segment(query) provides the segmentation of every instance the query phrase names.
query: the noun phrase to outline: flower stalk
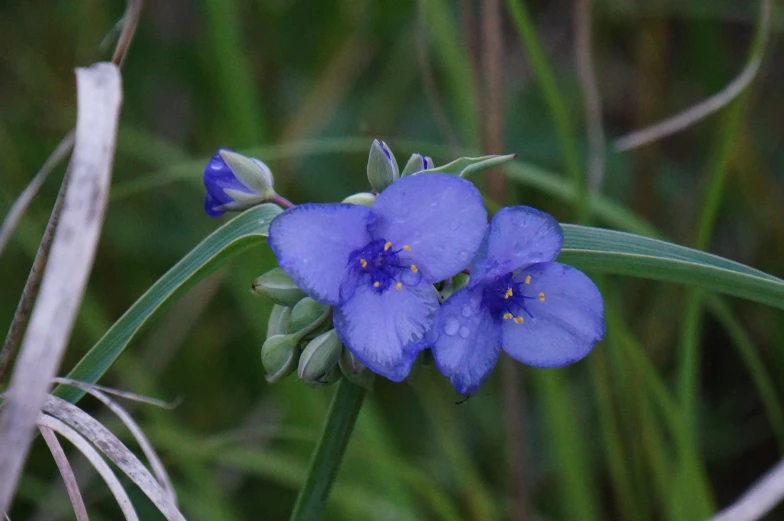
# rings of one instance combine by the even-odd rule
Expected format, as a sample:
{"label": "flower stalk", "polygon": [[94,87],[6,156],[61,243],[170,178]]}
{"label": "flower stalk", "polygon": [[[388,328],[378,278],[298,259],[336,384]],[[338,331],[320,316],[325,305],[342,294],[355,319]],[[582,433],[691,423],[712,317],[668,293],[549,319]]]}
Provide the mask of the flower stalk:
{"label": "flower stalk", "polygon": [[337,385],[325,422],[323,431],[311,458],[305,482],[298,496],[289,521],[312,521],[321,519],[325,505],[341,463],[366,393],[365,389],[350,382],[344,378]]}

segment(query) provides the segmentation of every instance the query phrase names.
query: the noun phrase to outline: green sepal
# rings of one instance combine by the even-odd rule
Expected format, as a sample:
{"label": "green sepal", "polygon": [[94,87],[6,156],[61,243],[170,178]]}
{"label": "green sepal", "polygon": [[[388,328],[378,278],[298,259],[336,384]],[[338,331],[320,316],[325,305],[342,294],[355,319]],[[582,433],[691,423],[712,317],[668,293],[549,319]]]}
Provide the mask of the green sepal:
{"label": "green sepal", "polygon": [[347,348],[343,347],[339,361],[339,367],[344,377],[354,384],[364,388],[368,390],[372,390],[372,386],[375,378],[375,374],[364,366]]}
{"label": "green sepal", "polygon": [[420,173],[447,173],[457,175],[461,177],[467,177],[476,172],[505,163],[517,157],[517,153],[507,155],[491,155],[479,157],[465,157],[457,159],[445,165],[419,172]]}
{"label": "green sepal", "polygon": [[309,297],[305,297],[295,304],[292,309],[287,330],[288,333],[295,333],[304,330],[316,322],[320,322],[325,318],[324,316],[328,310],[329,306],[316,301]]}
{"label": "green sepal", "polygon": [[274,335],[286,334],[291,313],[291,308],[275,304],[272,309],[269,317],[266,337],[267,339]]}
{"label": "green sepal", "polygon": [[300,352],[298,345],[300,338],[298,335],[287,335],[277,334],[269,337],[264,343],[261,350],[261,355],[262,363],[267,373],[265,377],[268,382],[275,383],[281,380],[293,372],[298,365]]}
{"label": "green sepal", "polygon": [[301,379],[309,383],[323,383],[322,381],[338,363],[343,347],[342,343],[334,329],[330,330],[316,337],[309,342],[302,352],[298,366],[298,374]]}
{"label": "green sepal", "polygon": [[277,304],[285,306],[293,306],[305,297],[305,293],[301,290],[285,272],[282,268],[277,267],[257,278],[252,285],[252,293],[265,296]]}
{"label": "green sepal", "polygon": [[375,201],[376,197],[374,194],[367,192],[359,192],[361,193],[354,194],[345,198],[341,203],[348,204],[362,205],[364,206],[371,207]]}

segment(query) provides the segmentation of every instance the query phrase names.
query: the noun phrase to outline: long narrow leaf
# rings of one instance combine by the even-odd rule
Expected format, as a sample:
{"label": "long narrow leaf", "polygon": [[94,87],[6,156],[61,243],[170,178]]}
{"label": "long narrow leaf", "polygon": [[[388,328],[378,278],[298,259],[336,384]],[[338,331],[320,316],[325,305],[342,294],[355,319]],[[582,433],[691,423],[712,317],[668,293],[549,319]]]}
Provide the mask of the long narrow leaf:
{"label": "long narrow leaf", "polygon": [[564,247],[558,260],[586,270],[639,277],[668,282],[680,283],[739,297],[784,309],[784,280],[775,277],[755,269],[711,254],[659,240],[626,233],[574,225],[563,225],[565,236]]}
{"label": "long narrow leaf", "polygon": [[[223,265],[234,256],[251,247],[264,242],[270,221],[282,210],[273,204],[264,204],[248,210],[233,219],[207,237],[162,277],[152,285],[106,333],[67,376],[72,379],[93,384],[101,377],[139,331],[165,304]],[[60,385],[56,390],[55,395],[73,402],[82,397],[85,391]]]}

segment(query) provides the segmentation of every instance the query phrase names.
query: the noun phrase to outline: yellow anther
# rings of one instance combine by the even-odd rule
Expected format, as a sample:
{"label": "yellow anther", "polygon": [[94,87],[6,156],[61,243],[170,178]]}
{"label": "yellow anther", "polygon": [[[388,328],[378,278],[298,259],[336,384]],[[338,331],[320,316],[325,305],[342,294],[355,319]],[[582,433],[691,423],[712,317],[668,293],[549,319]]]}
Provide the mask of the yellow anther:
{"label": "yellow anther", "polygon": [[503,315],[503,319],[508,320],[513,318],[513,316],[512,314],[507,312]]}
{"label": "yellow anther", "polygon": [[396,282],[395,289],[397,290],[401,290],[402,288],[402,283],[398,282],[397,284]]}
{"label": "yellow anther", "polygon": [[410,268],[412,272],[417,273],[418,271],[418,269],[416,265],[412,264]]}
{"label": "yellow anther", "polygon": [[373,287],[378,288],[380,286],[380,282],[377,281],[373,283]]}
{"label": "yellow anther", "polygon": [[366,259],[362,258],[360,259],[360,263],[362,267],[362,268],[366,268],[368,263],[367,263]]}
{"label": "yellow anther", "polygon": [[515,317],[514,320],[515,323],[518,324],[524,323],[522,322],[524,321],[523,317]]}
{"label": "yellow anther", "polygon": [[392,245],[392,243],[390,242],[386,242],[384,246],[384,251],[388,251]]}
{"label": "yellow anther", "polygon": [[506,299],[509,299],[512,295],[513,297],[513,291],[511,287],[507,289],[504,295],[505,300]]}
{"label": "yellow anther", "polygon": [[543,302],[545,301],[545,294],[542,292],[540,292],[538,296],[539,300]]}
{"label": "yellow anther", "polygon": [[529,275],[527,276],[526,276],[525,280],[525,284],[530,284],[531,280],[531,276]]}
{"label": "yellow anther", "polygon": [[410,246],[406,244],[407,245],[403,245],[403,249],[409,252],[411,251],[411,247]]}

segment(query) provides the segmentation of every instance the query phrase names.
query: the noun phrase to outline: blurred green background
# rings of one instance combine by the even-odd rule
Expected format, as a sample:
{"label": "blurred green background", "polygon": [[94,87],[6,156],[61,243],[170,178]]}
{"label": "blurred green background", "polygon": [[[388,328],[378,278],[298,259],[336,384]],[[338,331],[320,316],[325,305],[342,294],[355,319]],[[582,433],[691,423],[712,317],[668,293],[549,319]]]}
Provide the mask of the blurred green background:
{"label": "blurred green background", "polygon": [[[699,520],[731,502],[779,458],[784,447],[784,323],[781,312],[741,300],[706,298],[684,287],[616,277],[598,278],[607,302],[608,335],[587,359],[569,368],[548,371],[521,367],[503,386],[500,366],[480,392],[464,404],[435,368],[422,368],[407,385],[378,381],[365,404],[326,513],[326,519],[458,520]],[[482,16],[486,1],[255,0],[148,0],[123,71],[124,99],[110,204],[91,280],[61,373],[66,373],[113,322],[165,271],[222,222],[204,215],[201,168],[219,146],[252,153],[272,166],[279,192],[295,202],[333,201],[366,189],[365,166],[372,138],[385,138],[403,165],[411,152],[430,153],[439,165],[467,152],[502,152],[487,149]],[[749,0],[595,0],[592,44],[608,142],[604,194],[643,220],[593,221],[599,226],[663,235],[680,244],[700,247],[780,276],[784,275],[784,148],[784,57],[779,41],[784,11],[775,4],[765,60],[750,90],[723,111],[672,137],[632,152],[616,153],[611,139],[655,122],[718,91],[740,71],[757,28],[759,3]],[[266,384],[259,356],[270,305],[250,294],[250,281],[275,265],[267,247],[248,252],[186,294],[131,345],[100,383],[181,403],[173,411],[131,406],[170,470],[186,517],[195,520],[287,519],[333,389],[309,387],[292,379],[274,386]],[[506,203],[538,206],[566,222],[577,222],[575,178],[584,176],[588,146],[582,96],[575,67],[573,1],[526,1],[531,31],[521,40],[521,24],[501,1],[501,85],[504,151],[520,154],[505,181]],[[122,1],[4,1],[0,5],[0,214],[4,214],[75,120],[73,68],[108,59],[115,40],[101,43],[126,8]],[[63,174],[62,165],[47,181],[0,260],[0,327],[9,324]],[[43,442],[38,439],[10,518],[40,520],[73,519],[61,480]],[[87,471],[84,490],[95,519],[120,518],[106,488]],[[88,398],[82,404],[126,439],[131,437]],[[143,519],[163,519],[136,493]],[[544,61],[531,60],[531,37],[544,51]],[[510,439],[509,424],[522,427]],[[555,82],[539,81],[550,71]]]}

